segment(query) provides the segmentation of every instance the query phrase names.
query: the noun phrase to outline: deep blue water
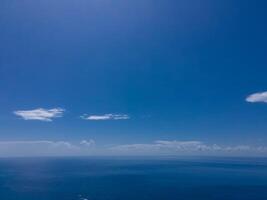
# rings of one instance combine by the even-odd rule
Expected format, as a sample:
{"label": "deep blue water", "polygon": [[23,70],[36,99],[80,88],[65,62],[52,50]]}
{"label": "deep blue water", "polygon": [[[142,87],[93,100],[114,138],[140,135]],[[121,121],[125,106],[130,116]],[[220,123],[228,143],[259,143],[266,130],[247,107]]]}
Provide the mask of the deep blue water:
{"label": "deep blue water", "polygon": [[174,200],[263,200],[267,200],[267,159],[261,158],[147,158],[105,158],[24,158],[0,159],[0,200],[78,200],[82,199],[95,200]]}

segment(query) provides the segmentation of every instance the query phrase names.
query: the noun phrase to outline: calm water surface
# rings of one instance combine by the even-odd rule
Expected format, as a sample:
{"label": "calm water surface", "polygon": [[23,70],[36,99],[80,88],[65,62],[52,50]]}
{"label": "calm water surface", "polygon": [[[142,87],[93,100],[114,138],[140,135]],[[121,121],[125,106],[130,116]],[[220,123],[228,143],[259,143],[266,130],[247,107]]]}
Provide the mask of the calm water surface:
{"label": "calm water surface", "polygon": [[110,200],[174,200],[263,200],[267,200],[267,159],[263,158],[151,158],[105,158],[24,158],[0,159],[0,199],[3,200]]}

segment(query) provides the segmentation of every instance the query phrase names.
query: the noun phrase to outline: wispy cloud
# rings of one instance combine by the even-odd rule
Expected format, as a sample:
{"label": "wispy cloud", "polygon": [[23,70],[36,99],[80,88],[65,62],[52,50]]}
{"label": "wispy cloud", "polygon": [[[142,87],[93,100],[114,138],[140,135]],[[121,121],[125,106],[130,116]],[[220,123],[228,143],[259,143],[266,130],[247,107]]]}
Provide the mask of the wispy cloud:
{"label": "wispy cloud", "polygon": [[254,103],[258,102],[262,102],[267,103],[267,91],[263,92],[261,92],[252,94],[247,97],[246,100],[248,102]]}
{"label": "wispy cloud", "polygon": [[80,145],[86,147],[90,147],[90,148],[95,146],[95,141],[91,139],[90,140],[86,141],[88,140],[82,140],[80,143]]}
{"label": "wispy cloud", "polygon": [[181,141],[175,140],[171,141],[165,140],[158,140],[151,143],[143,143],[101,146],[103,147],[96,146],[95,140],[89,139],[87,140],[81,140],[80,142],[58,141],[45,140],[29,141],[0,141],[0,157],[25,156],[71,156],[104,155],[178,155],[207,155],[216,156],[220,155],[227,156],[254,156],[267,155],[267,146],[262,146],[237,145],[235,146],[224,146],[213,144],[206,144],[200,141]]}
{"label": "wispy cloud", "polygon": [[54,118],[62,117],[63,113],[65,110],[61,108],[46,109],[40,108],[36,108],[38,109],[28,110],[22,110],[14,111],[14,114],[20,117],[25,120],[35,120],[44,121],[48,121],[50,122]]}
{"label": "wispy cloud", "polygon": [[267,153],[267,148],[262,146],[254,147],[246,145],[228,146],[220,146],[216,144],[212,144],[208,145],[200,141],[175,141],[159,140],[152,143],[134,144],[127,144],[114,146],[109,149],[114,153],[129,154],[162,154],[193,155],[202,155],[200,154],[207,155],[235,155],[250,154],[254,154]]}
{"label": "wispy cloud", "polygon": [[89,120],[126,120],[130,118],[128,115],[124,114],[112,114],[96,115],[89,115],[85,114],[81,116],[82,119]]}
{"label": "wispy cloud", "polygon": [[91,153],[91,152],[94,148],[95,144],[94,140],[82,140],[80,143],[76,144],[66,141],[58,141],[42,140],[39,140],[35,141],[0,141],[0,156],[5,156],[3,157],[12,156],[56,156],[79,155],[86,155]]}

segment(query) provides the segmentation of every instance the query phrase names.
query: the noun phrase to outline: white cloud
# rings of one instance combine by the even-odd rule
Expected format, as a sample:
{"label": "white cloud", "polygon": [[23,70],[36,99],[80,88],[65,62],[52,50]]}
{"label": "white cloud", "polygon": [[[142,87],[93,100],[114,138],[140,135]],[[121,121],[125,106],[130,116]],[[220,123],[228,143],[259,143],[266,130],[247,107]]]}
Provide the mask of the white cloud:
{"label": "white cloud", "polygon": [[75,143],[67,141],[52,141],[48,140],[26,141],[0,141],[0,157],[25,156],[77,156],[100,155],[171,155],[197,155],[220,156],[218,155],[227,156],[254,156],[267,155],[267,146],[250,146],[246,145],[226,146],[221,146],[214,144],[206,144],[200,141],[179,141],[175,140],[171,141],[165,140],[158,140],[151,143],[127,144],[97,147],[94,140],[91,139],[87,140],[83,140]]}
{"label": "white cloud", "polygon": [[261,92],[252,94],[247,97],[246,100],[248,102],[254,103],[257,102],[262,102],[267,103],[267,91],[263,92]]}
{"label": "white cloud", "polygon": [[87,147],[91,147],[90,148],[95,146],[95,141],[91,139],[90,140],[86,141],[88,140],[82,140],[80,143],[80,145]]}
{"label": "white cloud", "polygon": [[209,147],[199,141],[175,141],[177,140],[172,141],[158,140],[153,143],[147,144],[132,144],[120,145],[110,148],[113,150],[117,150],[127,152],[135,151],[138,152],[144,152],[142,151],[149,152],[168,152],[173,151],[171,152],[184,151],[196,151],[205,150],[209,148]]}
{"label": "white cloud", "polygon": [[55,156],[78,155],[90,155],[91,151],[95,145],[95,144],[94,140],[87,140],[89,141],[83,140],[77,144],[73,144],[67,141],[56,141],[42,140],[39,140],[35,141],[0,141],[0,156],[2,157],[17,156]]}
{"label": "white cloud", "polygon": [[62,117],[63,113],[65,110],[61,108],[46,109],[40,108],[36,108],[38,109],[30,110],[22,110],[14,111],[14,114],[20,117],[25,120],[31,120],[48,121],[52,121],[53,117],[54,118]]}
{"label": "white cloud", "polygon": [[88,120],[125,120],[131,118],[128,115],[124,114],[112,114],[96,115],[88,115],[86,114],[80,117],[83,119]]}
{"label": "white cloud", "polygon": [[114,153],[131,154],[166,154],[189,155],[233,155],[252,154],[267,153],[267,147],[254,147],[245,145],[231,146],[221,146],[214,144],[209,145],[204,143],[200,141],[175,141],[159,140],[152,143],[144,144],[127,144],[114,146],[109,149]]}

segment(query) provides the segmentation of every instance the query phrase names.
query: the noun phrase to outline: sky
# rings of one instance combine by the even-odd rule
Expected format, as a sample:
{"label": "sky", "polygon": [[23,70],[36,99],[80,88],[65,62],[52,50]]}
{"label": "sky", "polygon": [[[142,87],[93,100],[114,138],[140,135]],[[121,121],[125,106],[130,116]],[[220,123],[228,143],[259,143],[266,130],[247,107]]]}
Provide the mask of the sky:
{"label": "sky", "polygon": [[267,63],[266,54],[267,50],[266,1],[232,0],[111,0],[42,0],[0,0],[0,156],[33,155],[83,155],[114,154],[164,154],[267,155]]}

